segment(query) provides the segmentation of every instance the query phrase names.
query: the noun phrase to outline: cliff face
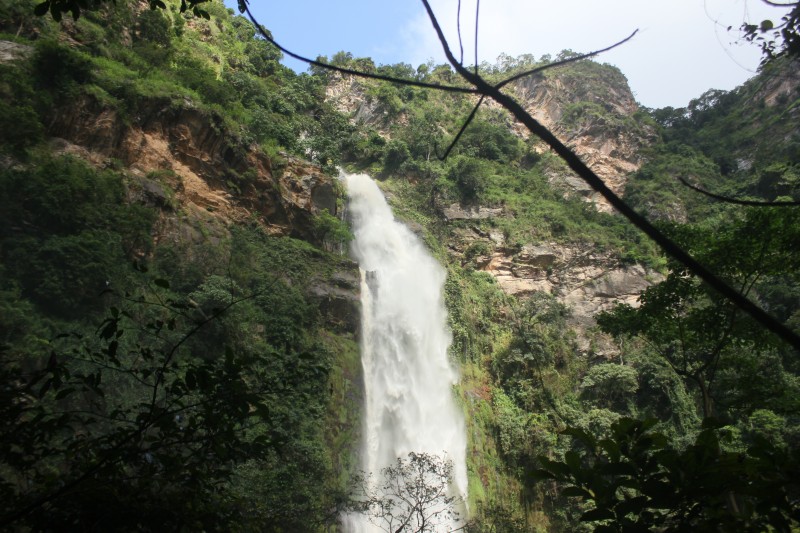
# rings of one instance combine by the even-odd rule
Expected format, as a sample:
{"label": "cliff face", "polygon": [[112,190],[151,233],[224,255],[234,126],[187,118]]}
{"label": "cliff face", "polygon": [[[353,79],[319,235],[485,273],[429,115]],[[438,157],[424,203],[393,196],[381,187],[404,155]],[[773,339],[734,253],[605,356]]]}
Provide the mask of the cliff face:
{"label": "cliff face", "polygon": [[[584,236],[581,242],[569,243],[535,239],[533,230],[511,239],[497,226],[499,221],[514,219],[519,213],[501,203],[488,205],[442,202],[436,198],[437,210],[450,229],[447,247],[453,261],[464,267],[485,271],[493,277],[504,293],[523,299],[538,291],[549,293],[572,310],[571,325],[577,330],[580,349],[589,350],[589,333],[596,314],[623,302],[636,306],[640,291],[662,278],[658,273],[639,265],[622,264],[613,252],[601,249]],[[624,76],[615,67],[585,61],[524,78],[509,85],[507,89],[530,114],[569,146],[619,195],[623,194],[628,177],[641,167],[643,149],[658,140],[654,123],[640,112]],[[404,108],[390,120],[386,101],[379,98],[369,82],[333,74],[329,78],[325,98],[356,125],[371,128],[383,137],[408,137],[403,131],[410,118]],[[597,210],[611,212],[611,207],[565,166],[556,164],[545,167],[544,172],[551,186],[566,196],[575,196],[593,204]],[[549,150],[542,142],[532,137],[522,124],[506,119],[494,119],[541,154]],[[484,105],[491,117],[508,117],[496,103],[488,100]],[[453,106],[455,117],[464,114],[466,107]],[[441,144],[452,137],[453,131],[439,135]],[[485,250],[477,258],[470,250]]]}
{"label": "cliff face", "polygon": [[233,143],[214,121],[214,117],[188,106],[176,109],[167,102],[155,100],[143,106],[132,121],[125,120],[114,110],[103,106],[88,96],[71,106],[59,108],[54,114],[49,134],[64,141],[62,149],[83,157],[97,165],[106,165],[116,160],[139,176],[166,171],[175,176],[171,181],[177,202],[190,212],[205,212],[224,223],[244,222],[254,216],[271,235],[291,235],[314,242],[313,217],[325,210],[336,216],[336,193],[334,183],[315,166],[287,156],[278,170],[265,154]]}
{"label": "cliff face", "polygon": [[[625,78],[616,68],[585,61],[568,70],[536,75],[520,79],[512,85],[514,95],[530,115],[545,126],[577,153],[586,164],[618,195],[622,195],[629,175],[638,170],[643,161],[641,155],[642,149],[657,140],[654,127],[640,120],[637,114],[639,110]],[[569,172],[551,174],[551,183],[563,186],[596,205],[598,210],[609,212],[612,208],[579,178]],[[519,134],[528,137],[522,125],[517,123],[514,127]],[[539,146],[538,150],[545,150],[545,146]]]}
{"label": "cliff face", "polygon": [[[557,301],[567,306],[572,311],[568,322],[576,331],[579,350],[588,351],[592,342],[595,353],[612,352],[616,349],[607,340],[594,339],[589,330],[595,325],[594,316],[600,312],[609,310],[620,302],[637,307],[639,294],[647,287],[663,280],[663,274],[638,264],[624,265],[610,253],[598,250],[592,243],[572,244],[549,242],[525,245],[520,248],[507,245],[502,234],[496,231],[484,231],[477,226],[456,229],[448,248],[454,260],[464,265],[490,274],[504,293],[519,298],[524,298],[538,291],[553,295]],[[475,243],[483,243],[486,253],[471,258],[468,251]]]}
{"label": "cliff face", "polygon": [[[123,117],[118,111],[103,105],[90,96],[84,96],[72,105],[54,109],[48,132],[52,150],[84,159],[99,168],[122,166],[128,176],[129,199],[159,208],[159,220],[155,227],[154,243],[167,242],[189,245],[210,239],[215,242],[228,238],[231,225],[257,223],[270,235],[295,237],[321,246],[323,236],[315,229],[314,218],[324,212],[337,215],[337,187],[333,179],[323,174],[319,167],[285,154],[277,162],[256,149],[249,149],[239,144],[215,122],[215,117],[192,107],[190,102],[178,108],[168,102],[153,100],[141,105],[135,117]],[[357,265],[350,263],[345,269],[306,288],[308,295],[319,304],[321,312],[331,326],[347,332],[357,332],[360,302]]]}

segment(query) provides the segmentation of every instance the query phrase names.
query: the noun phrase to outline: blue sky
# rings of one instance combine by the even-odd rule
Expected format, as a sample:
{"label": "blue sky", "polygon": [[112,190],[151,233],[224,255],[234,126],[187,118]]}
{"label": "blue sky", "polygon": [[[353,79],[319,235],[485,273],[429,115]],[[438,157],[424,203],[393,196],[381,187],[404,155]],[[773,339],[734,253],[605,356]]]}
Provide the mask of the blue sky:
{"label": "blue sky", "polygon": [[[738,41],[738,31],[727,32],[727,26],[739,27],[744,20],[757,22],[765,18],[780,19],[780,11],[755,0],[482,0],[479,26],[479,60],[492,62],[503,52],[513,56],[529,52],[538,57],[568,48],[580,53],[603,48],[639,29],[639,33],[633,41],[600,57],[599,61],[617,65],[627,77],[638,101],[649,107],[681,107],[708,89],[732,89],[754,74],[760,58],[758,48]],[[252,11],[281,44],[301,54],[313,57],[347,51],[358,57],[371,57],[378,63],[406,62],[415,67],[431,59],[437,63],[446,62],[419,0],[346,0],[342,1],[304,0],[274,2],[251,0]],[[431,0],[432,6],[456,50],[456,0]],[[473,39],[475,0],[462,0],[462,25],[466,49],[473,50]],[[285,63],[299,72],[305,67],[292,61]]]}

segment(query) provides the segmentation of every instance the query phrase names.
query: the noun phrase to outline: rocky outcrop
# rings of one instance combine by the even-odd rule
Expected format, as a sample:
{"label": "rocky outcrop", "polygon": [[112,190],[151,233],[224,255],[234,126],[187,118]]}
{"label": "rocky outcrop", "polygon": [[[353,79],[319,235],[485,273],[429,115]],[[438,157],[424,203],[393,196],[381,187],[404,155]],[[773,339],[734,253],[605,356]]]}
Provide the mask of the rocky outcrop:
{"label": "rocky outcrop", "polygon": [[486,219],[496,217],[502,214],[502,208],[493,208],[470,205],[472,206],[459,205],[457,202],[446,207],[442,208],[442,215],[448,220],[471,220]]}
{"label": "rocky outcrop", "polygon": [[[617,194],[622,195],[628,176],[642,165],[641,149],[657,139],[655,129],[634,119],[638,107],[623,75],[613,67],[588,63],[580,65],[591,75],[591,81],[568,71],[536,75],[524,78],[512,84],[512,90],[527,112],[575,151],[588,166]],[[610,211],[612,207],[570,170],[565,167],[550,173],[549,178],[552,183],[595,204],[600,211]],[[518,122],[513,129],[524,138],[530,134]],[[545,145],[539,145],[538,150],[546,150]]]}
{"label": "rocky outcrop", "polygon": [[[71,105],[55,110],[50,126],[51,146],[56,153],[68,153],[100,167],[123,165],[128,176],[128,195],[130,200],[157,208],[161,214],[155,226],[154,242],[172,242],[190,253],[194,243],[210,242],[218,244],[226,242],[231,225],[256,221],[271,235],[292,236],[320,245],[314,226],[314,217],[324,210],[337,215],[337,192],[334,181],[318,167],[283,154],[279,165],[258,150],[250,150],[240,144],[218,124],[216,117],[193,107],[189,101],[177,106],[173,102],[154,100],[143,104],[132,121],[88,96]],[[322,273],[304,291],[319,306],[320,314],[329,326],[338,331],[356,333],[360,315],[360,288],[357,265],[344,260],[333,275]]]}
{"label": "rocky outcrop", "polygon": [[[456,229],[454,243],[450,249],[452,254],[471,264],[473,268],[487,272],[494,278],[504,293],[520,298],[524,298],[538,291],[552,294],[560,302],[568,306],[571,311],[570,325],[574,327],[578,335],[578,347],[588,351],[592,335],[590,331],[595,324],[594,316],[599,312],[609,310],[619,303],[626,303],[635,307],[639,305],[638,297],[645,288],[662,280],[663,276],[657,272],[639,265],[622,265],[611,254],[599,251],[591,244],[566,244],[551,242],[524,245],[520,248],[509,248],[504,245],[501,235],[496,232],[486,233],[477,228]],[[483,242],[490,253],[466,259],[465,253],[478,242]],[[614,350],[608,343],[603,349]]]}
{"label": "rocky outcrop", "polygon": [[[329,78],[326,87],[326,99],[336,110],[350,118],[351,123],[363,126],[372,126],[383,138],[389,138],[389,113],[378,100],[367,94],[364,84],[357,78],[336,73],[328,73]],[[405,123],[405,117],[392,117],[392,120]]]}
{"label": "rocky outcrop", "polygon": [[309,289],[309,293],[318,303],[321,315],[325,318],[326,323],[341,331],[354,332],[359,329],[361,308],[360,299],[360,280],[357,263],[350,261],[348,270],[335,271],[328,281],[317,281]]}
{"label": "rocky outcrop", "polygon": [[30,57],[34,51],[33,47],[5,40],[0,40],[0,63],[4,63],[24,59]]}
{"label": "rocky outcrop", "polygon": [[206,211],[226,224],[251,220],[254,214],[270,234],[290,235],[314,242],[313,217],[324,209],[336,215],[336,193],[334,183],[314,165],[284,155],[283,169],[275,170],[272,160],[262,153],[239,144],[222,128],[217,117],[196,108],[188,101],[178,106],[173,102],[156,99],[141,105],[134,119],[121,117],[117,111],[106,107],[91,97],[85,97],[72,105],[58,108],[52,118],[49,134],[61,140],[62,150],[72,152],[98,165],[110,164],[117,161],[141,176],[168,171],[176,177],[169,184],[174,190],[177,202],[190,211]]}

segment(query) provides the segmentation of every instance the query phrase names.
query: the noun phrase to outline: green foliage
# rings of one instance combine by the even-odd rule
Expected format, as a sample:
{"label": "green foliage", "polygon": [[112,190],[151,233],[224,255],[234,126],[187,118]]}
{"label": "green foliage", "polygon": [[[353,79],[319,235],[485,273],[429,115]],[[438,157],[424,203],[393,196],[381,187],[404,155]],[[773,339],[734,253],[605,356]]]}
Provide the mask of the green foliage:
{"label": "green foliage", "polygon": [[[682,265],[670,263],[670,273],[666,280],[645,290],[640,297],[642,304],[637,310],[624,304],[618,306],[610,313],[601,313],[597,319],[601,329],[615,336],[638,335],[648,340],[677,374],[697,387],[704,415],[711,416],[714,412],[713,397],[718,396],[713,389],[719,371],[723,376],[729,367],[746,381],[757,379],[757,373],[745,374],[746,369],[753,366],[742,364],[751,353],[760,353],[763,358],[776,346],[776,340],[742,314],[727,301],[691,277]],[[673,230],[673,237],[720,276],[747,292],[752,290],[758,280],[789,273],[795,280],[798,270],[797,232],[800,228],[798,216],[794,211],[751,209],[737,219],[721,221],[708,227],[688,226]],[[759,401],[766,401],[769,395],[764,395]]]}
{"label": "green foliage", "polygon": [[699,433],[693,444],[683,450],[671,449],[665,436],[654,431],[655,420],[641,421],[623,418],[611,425],[611,436],[599,440],[584,430],[570,428],[565,433],[572,436],[579,445],[566,453],[562,462],[540,457],[541,468],[532,473],[535,479],[563,482],[562,495],[582,502],[588,506],[580,521],[594,524],[593,531],[681,531],[696,530],[763,531],[769,529],[787,532],[798,525],[800,519],[793,501],[797,494],[798,454],[785,452],[763,438],[748,449],[747,454],[722,451],[716,430],[710,425]]}
{"label": "green foliage", "polygon": [[36,42],[36,50],[33,59],[33,66],[37,81],[42,88],[49,89],[57,88],[64,93],[75,90],[77,86],[90,80],[91,76],[91,62],[85,55],[69,47],[64,46],[53,40],[44,40]]}
{"label": "green foliage", "polygon": [[486,188],[488,167],[484,162],[479,159],[465,156],[455,156],[448,163],[447,179],[454,184],[457,190],[461,201],[468,204],[477,202]]}
{"label": "green foliage", "polygon": [[383,173],[390,174],[399,170],[402,166],[411,156],[407,145],[402,140],[391,140],[386,145],[384,149],[383,166]]}
{"label": "green foliage", "polygon": [[314,231],[319,241],[323,243],[323,246],[330,250],[339,250],[353,239],[353,235],[345,222],[330,214],[326,209],[314,218]]}
{"label": "green foliage", "polygon": [[510,131],[509,124],[502,122],[498,124],[485,120],[477,119],[472,122],[463,135],[458,145],[458,152],[468,155],[502,163],[510,163],[517,160],[521,153],[521,141]]}
{"label": "green foliage", "polygon": [[634,396],[638,388],[638,376],[636,370],[632,367],[619,364],[601,363],[591,367],[584,377],[580,385],[581,393],[601,407],[607,407],[623,413],[626,409],[627,405]]}
{"label": "green foliage", "polygon": [[2,194],[2,258],[10,276],[19,281],[23,293],[51,312],[67,315],[78,310],[96,309],[101,303],[100,293],[125,277],[124,261],[134,252],[140,253],[148,250],[153,216],[145,207],[126,205],[121,176],[111,171],[97,172],[78,160],[63,156],[55,159],[45,158],[37,167],[9,169],[0,173],[0,190]]}
{"label": "green foliage", "polygon": [[19,157],[24,155],[26,149],[35,145],[43,139],[44,129],[37,110],[37,97],[33,81],[29,73],[6,65],[0,65],[0,145],[5,149],[10,148],[13,154]]}

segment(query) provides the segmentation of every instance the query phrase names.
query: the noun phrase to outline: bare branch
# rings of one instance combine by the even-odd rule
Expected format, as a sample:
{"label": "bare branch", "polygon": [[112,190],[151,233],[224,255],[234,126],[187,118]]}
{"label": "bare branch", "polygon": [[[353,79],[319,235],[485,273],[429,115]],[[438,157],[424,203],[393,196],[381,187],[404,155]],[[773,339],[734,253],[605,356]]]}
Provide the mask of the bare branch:
{"label": "bare branch", "polygon": [[508,84],[519,79],[545,70],[575,62],[595,56],[613,49],[626,43],[632,39],[637,34],[639,30],[637,29],[628,36],[620,41],[605,48],[584,54],[568,58],[535,68],[515,75],[499,83],[495,87],[499,89]]}
{"label": "bare branch", "polygon": [[455,137],[442,156],[436,155],[442,161],[446,159],[476,115],[479,108],[484,100],[485,96],[481,96],[479,100]]}
{"label": "bare branch", "polygon": [[378,80],[405,85],[420,87],[450,92],[470,94],[474,94],[478,92],[473,88],[427,83],[419,81],[400,78],[350,69],[333,65],[310,59],[295,53],[281,46],[259,22],[255,18],[245,3],[245,10],[249,19],[255,26],[259,34],[267,41],[276,47],[285,54],[291,57],[307,64],[353,76]]}
{"label": "bare branch", "polygon": [[766,207],[777,207],[800,206],[800,201],[766,201],[744,200],[738,199],[717,194],[710,192],[690,183],[683,177],[676,178],[685,186],[693,190],[718,201],[739,205],[747,206]]}
{"label": "bare branch", "polygon": [[772,0],[762,0],[762,2],[768,5],[775,7],[788,7],[797,6],[800,2],[785,2],[787,3],[776,2]]}

